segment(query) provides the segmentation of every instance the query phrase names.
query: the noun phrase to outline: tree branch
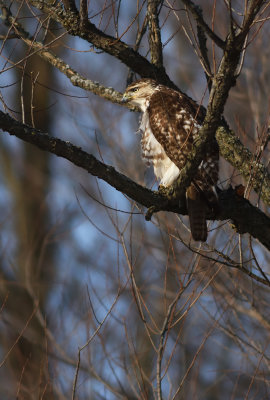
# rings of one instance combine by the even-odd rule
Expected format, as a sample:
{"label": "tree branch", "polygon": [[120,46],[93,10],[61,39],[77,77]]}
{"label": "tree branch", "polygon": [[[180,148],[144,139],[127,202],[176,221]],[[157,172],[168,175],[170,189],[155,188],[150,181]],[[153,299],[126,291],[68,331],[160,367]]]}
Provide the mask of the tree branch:
{"label": "tree branch", "polygon": [[80,22],[80,17],[78,12],[63,10],[59,5],[55,6],[49,5],[42,1],[36,0],[31,0],[31,4],[37,8],[44,11],[63,26],[71,35],[80,37],[92,44],[96,47],[115,57],[143,77],[150,77],[159,81],[164,84],[175,88],[175,86],[166,73],[164,69],[150,63],[146,58],[142,56],[121,40],[106,34],[89,21],[85,21],[83,25]]}
{"label": "tree branch", "polygon": [[257,161],[253,153],[248,150],[228,127],[225,123],[224,126],[219,127],[216,132],[216,136],[219,146],[221,155],[242,174],[246,181],[250,180],[251,186],[263,201],[265,204],[270,205],[270,175],[266,167],[261,163]]}
{"label": "tree branch", "polygon": [[[109,87],[106,87],[99,83],[85,78],[72,68],[60,58],[57,56],[48,48],[49,44],[44,44],[35,40],[22,26],[13,16],[8,8],[4,4],[2,0],[0,0],[0,5],[2,12],[2,18],[7,26],[13,28],[16,34],[15,37],[20,38],[27,44],[32,51],[28,56],[29,57],[36,53],[47,62],[65,75],[70,81],[72,85],[79,87],[85,90],[91,91],[93,93],[114,103],[121,104],[123,94]],[[134,106],[129,109],[135,110]],[[85,8],[85,5],[81,6]],[[83,5],[84,1],[82,1]]]}
{"label": "tree branch", "polygon": [[147,10],[147,14],[149,34],[148,38],[151,56],[151,63],[155,65],[159,68],[163,68],[163,57],[161,37],[158,15],[161,0],[148,0]]}
{"label": "tree branch", "polygon": [[197,25],[197,33],[199,48],[202,61],[204,69],[204,72],[209,92],[211,91],[212,83],[211,77],[212,73],[211,72],[211,68],[208,56],[208,52],[206,42],[207,44],[207,38],[206,38],[204,30],[202,29],[200,25]]}
{"label": "tree branch", "polygon": [[238,35],[238,40],[239,40],[243,41],[247,35],[249,31],[251,26],[253,23],[256,16],[260,10],[264,2],[263,0],[252,0],[248,2],[248,8],[247,13],[244,15],[244,19]]}
{"label": "tree branch", "polygon": [[80,0],[80,18],[82,26],[83,27],[86,23],[87,25],[88,17],[88,7],[87,0]]}
{"label": "tree branch", "polygon": [[204,20],[203,16],[202,15],[201,8],[193,3],[191,0],[182,0],[182,1],[190,12],[191,12],[196,22],[215,43],[219,48],[225,49],[225,42],[217,35],[211,29]]}
{"label": "tree branch", "polygon": [[[23,124],[15,120],[0,110],[0,129],[14,135],[24,141],[33,144],[42,150],[47,151],[57,156],[62,157],[91,174],[105,181],[112,186],[143,206],[147,207],[154,206],[160,210],[183,214],[187,214],[184,198],[182,202],[177,201],[173,201],[158,192],[152,191],[136,183],[124,175],[118,172],[111,166],[106,165],[98,160],[92,155],[87,153],[80,148],[71,144],[70,142],[66,142]],[[246,200],[237,196],[234,190],[230,189],[219,193],[220,209],[219,216],[209,213],[206,218],[217,220],[232,220],[238,233],[248,233],[259,240],[262,244],[270,250],[270,219],[261,211]]]}

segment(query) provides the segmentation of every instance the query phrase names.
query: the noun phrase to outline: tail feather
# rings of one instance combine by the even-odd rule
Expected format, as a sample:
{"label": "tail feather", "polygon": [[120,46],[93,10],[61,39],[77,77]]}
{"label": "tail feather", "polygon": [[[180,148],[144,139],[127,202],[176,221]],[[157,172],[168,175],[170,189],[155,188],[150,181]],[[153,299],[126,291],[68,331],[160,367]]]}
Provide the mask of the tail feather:
{"label": "tail feather", "polygon": [[186,196],[187,200],[187,206],[190,223],[190,227],[192,236],[195,241],[206,241],[208,232],[207,233],[206,215],[207,205],[202,195],[194,185],[191,185],[187,190]]}

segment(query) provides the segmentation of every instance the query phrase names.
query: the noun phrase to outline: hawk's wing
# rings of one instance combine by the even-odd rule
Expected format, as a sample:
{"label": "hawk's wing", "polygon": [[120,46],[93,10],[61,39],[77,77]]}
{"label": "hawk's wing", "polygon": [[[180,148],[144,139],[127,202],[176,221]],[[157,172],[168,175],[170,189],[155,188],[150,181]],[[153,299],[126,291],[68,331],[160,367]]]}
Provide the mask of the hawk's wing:
{"label": "hawk's wing", "polygon": [[186,161],[186,154],[192,150],[193,137],[196,129],[198,132],[198,126],[194,118],[192,118],[192,114],[194,111],[181,95],[181,94],[169,88],[165,88],[155,92],[151,97],[148,109],[150,127],[155,137],[162,146],[170,160],[180,169],[182,169]]}
{"label": "hawk's wing", "polygon": [[[169,158],[180,170],[185,166],[188,153],[190,153],[194,142],[198,137],[200,126],[204,117],[194,102],[177,91],[167,88],[163,88],[154,93],[151,97],[148,109],[150,127],[153,134],[162,147]],[[190,223],[192,235],[195,240],[205,241],[207,237],[206,212],[207,206],[216,207],[217,203],[217,198],[213,186],[217,183],[218,175],[218,145],[214,138],[212,145],[208,149],[195,177],[187,191],[187,206],[190,219]]]}
{"label": "hawk's wing", "polygon": [[[156,91],[151,97],[148,109],[150,127],[155,137],[162,146],[167,155],[174,164],[181,170],[185,165],[187,156],[192,149],[193,142],[198,138],[199,130],[204,118],[204,113],[199,109],[197,104],[184,95],[172,89],[163,87],[161,90]],[[214,138],[213,141],[209,146],[199,170],[194,179],[202,190],[207,190],[206,186],[210,186],[212,191],[212,186],[216,184],[218,179],[218,163],[219,155],[217,142]]]}

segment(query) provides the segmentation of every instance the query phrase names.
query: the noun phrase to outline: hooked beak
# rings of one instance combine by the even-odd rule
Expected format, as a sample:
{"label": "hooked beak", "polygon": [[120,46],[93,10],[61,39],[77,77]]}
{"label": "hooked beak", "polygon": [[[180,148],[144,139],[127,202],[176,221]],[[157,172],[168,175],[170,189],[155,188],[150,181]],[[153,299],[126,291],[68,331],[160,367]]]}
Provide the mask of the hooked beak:
{"label": "hooked beak", "polygon": [[129,96],[124,93],[124,94],[121,100],[121,103],[125,103],[129,102],[130,98]]}

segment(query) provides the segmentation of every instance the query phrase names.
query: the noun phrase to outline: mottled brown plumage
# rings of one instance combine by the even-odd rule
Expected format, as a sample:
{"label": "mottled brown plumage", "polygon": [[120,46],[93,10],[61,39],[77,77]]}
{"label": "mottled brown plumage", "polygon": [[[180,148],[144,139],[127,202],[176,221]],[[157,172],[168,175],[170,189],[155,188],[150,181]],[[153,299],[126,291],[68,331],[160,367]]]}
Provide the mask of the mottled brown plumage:
{"label": "mottled brown plumage", "polygon": [[[142,155],[146,162],[153,165],[155,174],[162,186],[170,186],[177,178],[181,169],[185,166],[187,154],[192,150],[193,144],[199,136],[199,130],[204,118],[204,112],[193,100],[177,91],[160,84],[150,79],[142,79],[133,83],[126,89],[123,100],[139,106],[143,113],[140,128],[142,135],[141,143],[142,147]],[[217,200],[215,188],[218,178],[218,160],[219,156],[217,143],[215,138],[209,146],[204,158],[198,169],[197,173],[187,191],[187,205],[192,235],[195,240],[205,241],[207,237],[206,215],[207,207],[216,208]]]}

